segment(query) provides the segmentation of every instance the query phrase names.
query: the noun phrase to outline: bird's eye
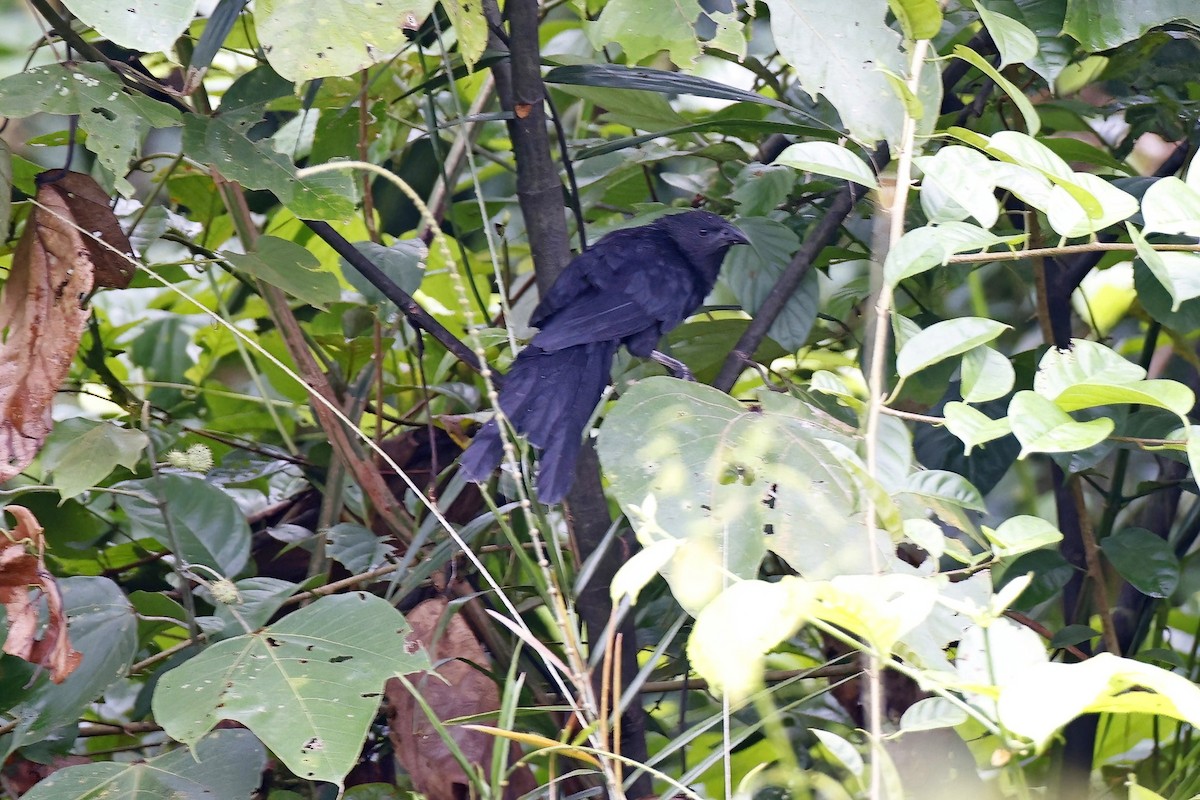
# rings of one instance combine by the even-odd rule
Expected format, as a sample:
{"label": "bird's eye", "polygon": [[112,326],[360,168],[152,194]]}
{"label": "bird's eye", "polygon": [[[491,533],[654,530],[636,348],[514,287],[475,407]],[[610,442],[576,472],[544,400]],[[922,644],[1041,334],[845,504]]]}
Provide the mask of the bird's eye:
{"label": "bird's eye", "polygon": [[709,230],[704,228],[702,228],[698,231],[698,235],[703,237],[708,235],[709,234]]}

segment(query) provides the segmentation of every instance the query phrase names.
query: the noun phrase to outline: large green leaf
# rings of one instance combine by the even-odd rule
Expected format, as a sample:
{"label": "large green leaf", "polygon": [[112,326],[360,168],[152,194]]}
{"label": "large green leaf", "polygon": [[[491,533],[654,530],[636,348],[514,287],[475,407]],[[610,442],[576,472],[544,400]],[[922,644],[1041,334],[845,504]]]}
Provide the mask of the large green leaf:
{"label": "large green leaf", "polygon": [[1122,0],[1069,0],[1063,31],[1078,40],[1084,48],[1094,52],[1108,50],[1137,38],[1152,28],[1173,21],[1186,21],[1200,25],[1200,8],[1191,0],[1142,0],[1132,3]]}
{"label": "large green leaf", "polygon": [[137,620],[130,604],[118,586],[106,577],[71,577],[59,580],[68,619],[71,646],[84,655],[79,666],[62,684],[53,684],[44,670],[36,676],[21,701],[9,713],[18,723],[7,743],[9,749],[43,740],[57,728],[75,724],[87,708],[111,685],[126,674],[137,650]]}
{"label": "large green leaf", "polygon": [[631,64],[662,51],[667,51],[672,61],[682,67],[691,67],[701,52],[695,26],[698,17],[703,13],[698,0],[610,0],[604,4],[599,18],[586,29],[590,39],[598,49],[609,43],[618,43]]}
{"label": "large green leaf", "polygon": [[1023,22],[991,9],[981,0],[974,4],[981,20],[991,36],[1001,57],[997,69],[1002,69],[1012,63],[1026,63],[1034,59],[1038,52],[1038,38]]}
{"label": "large green leaf", "polygon": [[131,493],[118,495],[117,502],[129,518],[131,535],[137,538],[152,538],[169,550],[173,550],[177,544],[182,549],[174,554],[188,564],[203,564],[232,579],[248,562],[250,550],[250,530],[244,513],[225,492],[199,478],[181,474],[165,474],[151,478],[120,483],[115,487]]}
{"label": "large green leaf", "polygon": [[153,697],[154,716],[171,737],[188,744],[200,741],[222,718],[240,722],[257,735],[294,773],[304,779],[339,784],[358,760],[367,729],[376,715],[386,679],[431,667],[423,650],[410,651],[406,636],[410,626],[389,602],[363,592],[322,598],[265,630],[217,643],[161,677]]}
{"label": "large green leaf", "polygon": [[[743,308],[751,314],[756,313],[772,291],[800,243],[795,233],[781,223],[762,217],[751,217],[739,221],[739,226],[750,241],[750,247],[736,248],[727,256],[724,268],[724,280],[734,292]],[[772,323],[768,335],[787,350],[794,351],[804,346],[818,311],[819,291],[816,271],[810,269],[795,292],[789,296],[780,314]]]}
{"label": "large green leaf", "polygon": [[125,0],[113,3],[108,0],[64,0],[64,5],[85,24],[94,28],[102,37],[127,48],[151,52],[171,50],[176,40],[187,28],[196,12],[197,0]]}
{"label": "large green leaf", "polygon": [[348,175],[332,172],[301,179],[287,156],[271,148],[266,141],[250,141],[245,132],[257,119],[257,111],[238,114],[228,114],[210,118],[196,116],[188,117],[184,124],[183,147],[186,154],[199,162],[212,165],[225,177],[238,182],[247,188],[268,190],[298,216],[304,218],[342,220],[354,213],[354,183]]}
{"label": "large green leaf", "polygon": [[748,407],[710,387],[656,376],[639,382],[612,407],[601,430],[597,449],[617,500],[629,515],[644,545],[670,537],[685,540],[664,574],[683,606],[696,611],[720,592],[729,575],[753,578],[766,549],[772,549],[803,575],[820,577],[869,569],[865,529],[851,514],[857,503],[854,481],[831,455],[826,442],[851,448],[850,434],[798,400],[767,392],[757,407]]}
{"label": "large green leaf", "polygon": [[1091,659],[1078,663],[1043,662],[1023,670],[1019,679],[1001,686],[997,708],[1007,730],[1032,740],[1038,749],[1043,748],[1057,731],[1071,720],[1087,712],[1160,714],[1200,726],[1200,689],[1186,677],[1155,666],[1101,652]]}
{"label": "large green leaf", "polygon": [[22,797],[26,800],[79,800],[104,797],[137,798],[170,798],[174,800],[206,800],[251,797],[259,787],[267,761],[266,750],[250,731],[229,729],[213,731],[190,748],[178,748],[148,759],[131,762],[101,762],[67,767],[52,774]]}
{"label": "large green leaf", "polygon": [[935,323],[906,340],[897,353],[896,368],[900,377],[908,377],[926,368],[953,356],[961,354],[995,339],[1011,326],[985,318],[966,317]]}
{"label": "large green leaf", "polygon": [[[1062,34],[1068,0],[986,0],[987,6],[991,11],[1000,13],[1023,25],[1037,36],[1036,54],[1025,62],[1031,69],[1052,85],[1056,78],[1071,61],[1076,47],[1073,40]],[[995,35],[995,30],[988,24],[989,31]]]}
{"label": "large green leaf", "polygon": [[1142,381],[1146,376],[1145,370],[1104,345],[1090,340],[1072,339],[1070,349],[1051,348],[1042,356],[1034,381],[1034,390],[1047,399],[1054,400],[1066,389],[1077,384],[1103,384],[1117,386],[1133,384]]}
{"label": "large green leaf", "polygon": [[301,0],[257,0],[255,7],[256,28],[268,60],[277,73],[290,80],[303,81],[332,76],[348,76],[364,68],[391,58],[406,42],[406,32],[416,29],[433,8],[435,0],[376,0],[372,2],[357,2],[353,0],[328,0],[315,4]]}
{"label": "large green leaf", "polygon": [[299,300],[321,308],[339,299],[341,291],[339,282],[333,274],[322,270],[318,258],[303,246],[274,236],[265,235],[258,238],[251,252],[243,254],[223,251],[222,255],[239,270],[276,287]]}
{"label": "large green leaf", "polygon": [[131,196],[134,187],[124,178],[131,160],[137,153],[142,136],[150,128],[172,127],[179,124],[179,113],[175,108],[128,89],[113,72],[101,65],[86,63],[70,67],[58,64],[39,67],[0,80],[0,115],[7,117],[25,117],[41,112],[65,115],[78,115],[79,128],[87,133],[86,146],[95,153],[101,164],[115,177],[117,190]]}
{"label": "large green leaf", "polygon": [[1180,563],[1170,543],[1163,538],[1144,528],[1131,527],[1122,529],[1102,540],[1100,546],[1106,557],[1116,571],[1137,590],[1150,597],[1161,598],[1169,597],[1178,585],[1180,576]]}
{"label": "large green leaf", "polygon": [[[824,96],[833,104],[851,135],[861,142],[870,143],[880,140],[897,141],[906,110],[887,74],[906,76],[908,69],[900,35],[886,24],[888,5],[886,0],[859,0],[855,2],[831,3],[821,0],[767,0],[775,46],[783,57],[795,70],[801,87],[813,97]],[[925,73],[936,73],[936,68],[927,65]]]}
{"label": "large green leaf", "polygon": [[1038,452],[1054,453],[1081,451],[1096,445],[1112,433],[1115,426],[1111,419],[1103,418],[1078,423],[1051,401],[1034,392],[1022,390],[1014,396],[1009,406],[1009,419],[1013,432],[1022,445],[1021,459]]}
{"label": "large green leaf", "polygon": [[96,422],[82,418],[74,418],[58,423],[46,441],[41,454],[43,467],[52,474],[51,483],[57,488],[64,499],[73,497],[98,484],[118,466],[133,470],[150,440],[142,431],[120,427],[110,422]]}

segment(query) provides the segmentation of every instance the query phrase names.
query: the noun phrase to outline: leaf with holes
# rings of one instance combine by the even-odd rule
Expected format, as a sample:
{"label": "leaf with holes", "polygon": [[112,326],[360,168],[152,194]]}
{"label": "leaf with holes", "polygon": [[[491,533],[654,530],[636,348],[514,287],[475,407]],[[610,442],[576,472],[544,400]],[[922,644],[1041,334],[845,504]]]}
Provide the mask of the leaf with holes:
{"label": "leaf with holes", "polygon": [[153,715],[171,737],[190,745],[200,741],[222,718],[240,722],[257,735],[294,773],[304,779],[332,782],[340,787],[345,776],[357,761],[368,728],[378,710],[385,681],[390,677],[432,667],[423,651],[409,648],[407,621],[387,602],[364,592],[322,598],[263,631],[219,642],[162,676],[153,696]]}

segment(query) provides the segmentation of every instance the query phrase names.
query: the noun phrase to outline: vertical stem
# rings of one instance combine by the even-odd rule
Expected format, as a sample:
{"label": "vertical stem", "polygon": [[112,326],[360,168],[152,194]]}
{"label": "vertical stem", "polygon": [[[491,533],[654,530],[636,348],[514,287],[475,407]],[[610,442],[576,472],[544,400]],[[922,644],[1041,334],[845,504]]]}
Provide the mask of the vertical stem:
{"label": "vertical stem", "polygon": [[[885,355],[893,297],[892,287],[882,280],[875,308],[875,326],[869,369],[866,431],[866,465],[869,476],[874,480],[878,474],[880,421],[885,400]],[[868,656],[868,694],[867,725],[871,748],[870,797],[874,800],[883,797],[882,749],[883,695],[881,654],[871,652]],[[903,234],[906,206],[911,182],[916,120],[906,113],[896,153],[896,172],[895,189],[890,208],[889,248],[894,246]],[[876,506],[869,492],[866,507],[867,544],[873,573],[879,574],[880,566],[874,542],[876,538]],[[928,41],[922,40],[915,43],[910,62],[909,91],[916,95]],[[876,262],[876,269],[882,269],[882,259]]]}

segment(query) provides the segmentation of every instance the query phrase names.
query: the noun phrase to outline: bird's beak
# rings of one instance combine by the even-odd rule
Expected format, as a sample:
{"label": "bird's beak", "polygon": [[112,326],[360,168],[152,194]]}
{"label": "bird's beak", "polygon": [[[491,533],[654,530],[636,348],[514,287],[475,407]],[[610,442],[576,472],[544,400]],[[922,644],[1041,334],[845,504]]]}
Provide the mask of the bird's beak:
{"label": "bird's beak", "polygon": [[732,245],[738,245],[740,244],[749,245],[750,241],[746,236],[746,235],[736,228],[726,230],[725,235],[725,239]]}

